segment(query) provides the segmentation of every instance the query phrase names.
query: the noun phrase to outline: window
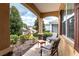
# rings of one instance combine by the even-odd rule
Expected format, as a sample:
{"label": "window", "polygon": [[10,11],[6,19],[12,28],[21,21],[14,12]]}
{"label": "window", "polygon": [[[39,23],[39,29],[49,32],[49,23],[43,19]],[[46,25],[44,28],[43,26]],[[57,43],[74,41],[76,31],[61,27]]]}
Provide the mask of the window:
{"label": "window", "polygon": [[69,3],[66,5],[67,7],[66,11],[67,9],[67,17],[66,15],[67,19],[66,17],[67,21],[67,26],[66,24],[67,28],[67,33],[66,33],[68,38],[73,39],[74,39],[74,18],[73,7],[74,7],[72,3]]}
{"label": "window", "polygon": [[70,17],[67,21],[67,37],[72,38],[70,39],[74,39],[74,16]]}
{"label": "window", "polygon": [[73,8],[73,4],[71,3],[67,3],[66,5],[66,9],[63,13],[62,24],[62,34],[63,34],[69,38],[72,39],[74,39],[74,17]]}
{"label": "window", "polygon": [[65,36],[66,32],[66,26],[65,28],[66,24],[66,22],[65,20],[62,24],[62,28],[63,32],[62,32]]}

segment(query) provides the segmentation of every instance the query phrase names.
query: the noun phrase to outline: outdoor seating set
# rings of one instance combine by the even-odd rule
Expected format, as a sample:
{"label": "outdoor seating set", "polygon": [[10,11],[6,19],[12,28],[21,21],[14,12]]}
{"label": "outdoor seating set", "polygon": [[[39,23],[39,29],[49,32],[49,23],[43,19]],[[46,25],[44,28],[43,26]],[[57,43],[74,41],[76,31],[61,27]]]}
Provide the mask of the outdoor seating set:
{"label": "outdoor seating set", "polygon": [[[59,55],[58,51],[58,47],[60,40],[60,38],[58,38],[58,35],[54,35],[51,37],[46,39],[48,40],[44,41],[45,40],[39,40],[38,44],[39,42],[40,44],[40,49],[41,47],[40,53],[42,57],[43,52],[45,52],[49,53],[50,50],[50,55],[52,56],[56,54],[57,54],[57,57]],[[46,44],[46,41],[49,43],[50,44]],[[42,45],[45,44],[44,46]]]}

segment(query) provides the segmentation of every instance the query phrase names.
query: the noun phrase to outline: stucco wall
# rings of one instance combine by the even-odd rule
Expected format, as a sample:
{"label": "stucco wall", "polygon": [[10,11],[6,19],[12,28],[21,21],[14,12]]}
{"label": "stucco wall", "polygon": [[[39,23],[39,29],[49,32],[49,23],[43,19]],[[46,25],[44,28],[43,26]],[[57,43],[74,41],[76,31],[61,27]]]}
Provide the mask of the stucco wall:
{"label": "stucco wall", "polygon": [[59,46],[59,55],[62,56],[79,56],[79,54],[74,48],[74,41],[72,41],[64,36],[63,34],[61,37],[60,35],[61,40]]}

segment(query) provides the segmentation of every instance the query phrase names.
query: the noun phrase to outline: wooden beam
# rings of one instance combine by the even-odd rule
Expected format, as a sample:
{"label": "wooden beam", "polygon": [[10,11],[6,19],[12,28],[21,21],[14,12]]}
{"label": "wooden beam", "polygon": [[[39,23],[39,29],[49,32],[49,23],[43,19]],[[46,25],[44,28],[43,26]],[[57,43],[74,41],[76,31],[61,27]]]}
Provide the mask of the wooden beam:
{"label": "wooden beam", "polygon": [[41,13],[37,7],[32,3],[22,3],[22,5],[23,5],[30,10],[36,15],[39,17],[43,18],[49,16],[54,16],[59,17],[59,12],[61,8],[61,10],[65,9],[65,4],[62,3],[59,8],[59,11],[55,11],[51,12]]}
{"label": "wooden beam", "polygon": [[22,5],[23,5],[31,11],[36,15],[39,17],[40,17],[40,12],[37,8],[33,3],[22,3]]}
{"label": "wooden beam", "polygon": [[60,4],[59,10],[65,10],[66,8],[66,4],[65,3],[61,3],[61,6]]}
{"label": "wooden beam", "polygon": [[44,18],[45,17],[50,16],[54,16],[59,17],[59,11],[53,11],[53,12],[41,13],[40,17]]}

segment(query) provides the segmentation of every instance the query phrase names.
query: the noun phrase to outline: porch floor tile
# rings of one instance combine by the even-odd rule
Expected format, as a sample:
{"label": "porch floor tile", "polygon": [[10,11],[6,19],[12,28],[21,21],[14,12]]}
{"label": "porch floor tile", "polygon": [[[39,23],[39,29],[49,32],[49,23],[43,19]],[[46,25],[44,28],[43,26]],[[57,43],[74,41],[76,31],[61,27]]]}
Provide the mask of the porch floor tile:
{"label": "porch floor tile", "polygon": [[[28,50],[23,56],[40,56],[41,55],[40,52],[40,48],[37,42],[33,47]],[[42,53],[43,56],[48,56],[48,54],[43,52]]]}

